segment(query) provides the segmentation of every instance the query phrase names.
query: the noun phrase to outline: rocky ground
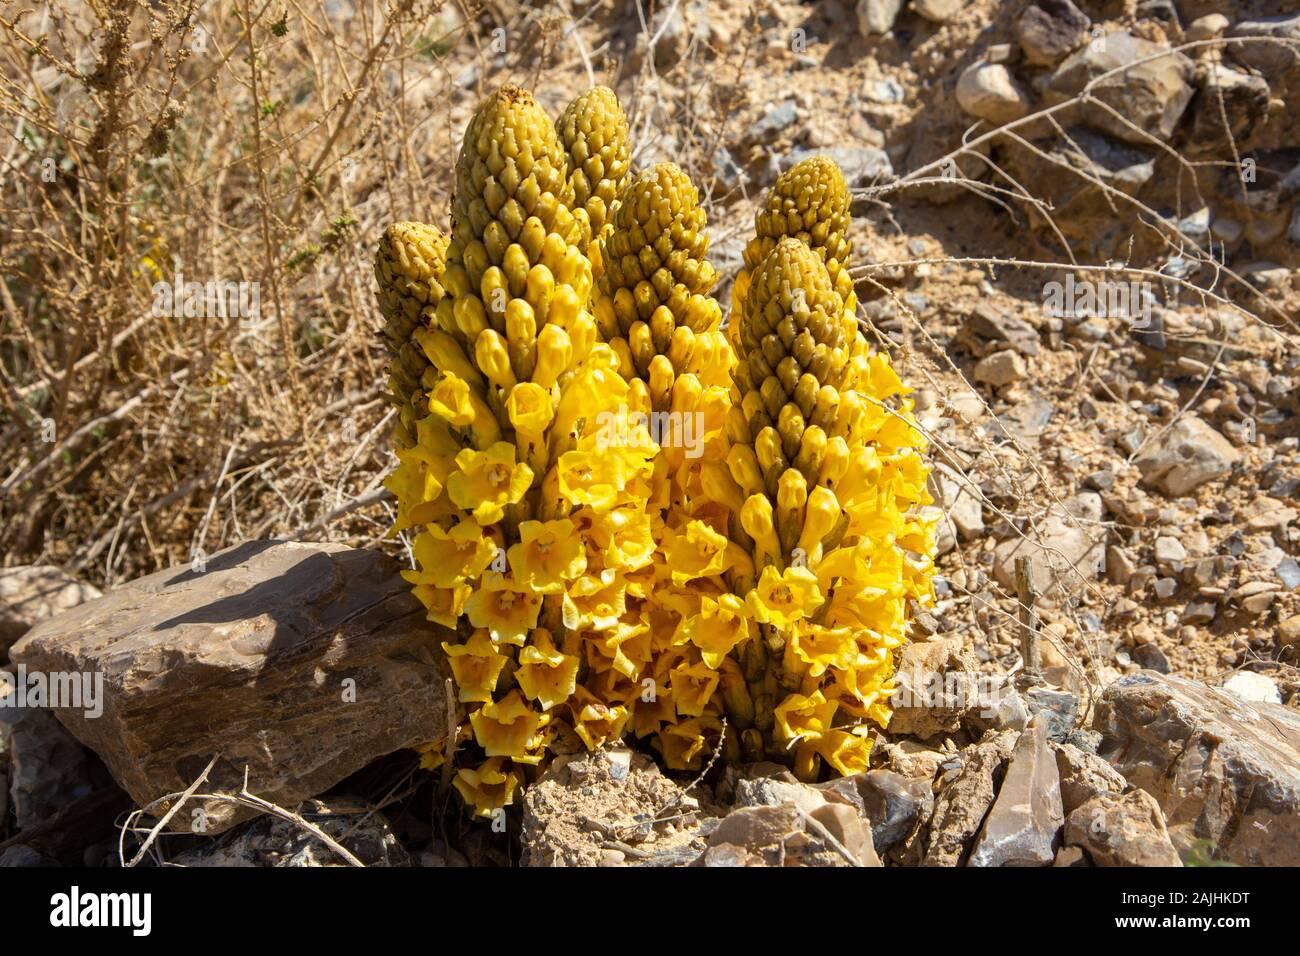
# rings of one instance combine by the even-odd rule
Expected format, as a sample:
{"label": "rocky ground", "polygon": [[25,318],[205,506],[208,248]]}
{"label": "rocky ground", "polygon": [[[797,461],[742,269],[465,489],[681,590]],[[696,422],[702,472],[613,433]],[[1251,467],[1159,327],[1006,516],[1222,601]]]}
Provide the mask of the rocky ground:
{"label": "rocky ground", "polygon": [[[0,864],[117,862],[117,828],[132,805],[163,813],[199,779],[172,823],[192,832],[158,839],[146,859],[187,864],[320,865],[345,861],[310,825],[365,864],[474,865],[1271,865],[1300,863],[1300,351],[1296,350],[1300,288],[1300,4],[1252,2],[971,3],[823,0],[817,3],[674,4],[642,21],[620,3],[582,5],[581,27],[555,40],[580,46],[597,79],[611,74],[635,121],[638,165],[669,157],[685,166],[707,194],[714,261],[728,279],[736,271],[761,189],[787,164],[817,151],[836,157],[856,189],[855,261],[864,321],[913,386],[935,463],[933,494],[944,513],[936,607],[918,611],[914,642],[902,653],[898,715],[877,741],[870,773],[809,787],[778,767],[712,768],[699,780],[668,780],[645,755],[620,749],[558,759],[501,829],[459,817],[441,769],[420,772],[410,751],[456,723],[413,605],[386,556],[334,546],[251,543],[210,559],[201,575],[181,566],[99,594],[53,567],[0,569],[0,653],[32,669],[102,671],[109,706],[101,720],[31,708],[0,711]],[[450,121],[464,125],[481,86],[528,79],[526,49],[458,62]],[[556,109],[588,81],[581,67],[534,82],[540,101]],[[297,816],[274,819],[239,794],[247,766],[252,792]],[[132,818],[128,860],[153,822]],[[528,9],[504,5],[502,23],[531,22]]]}

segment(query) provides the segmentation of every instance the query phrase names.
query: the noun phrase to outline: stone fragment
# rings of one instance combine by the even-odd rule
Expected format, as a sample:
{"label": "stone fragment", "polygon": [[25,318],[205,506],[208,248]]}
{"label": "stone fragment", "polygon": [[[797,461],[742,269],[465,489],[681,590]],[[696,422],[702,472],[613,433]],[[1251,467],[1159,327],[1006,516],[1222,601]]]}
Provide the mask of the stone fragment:
{"label": "stone fragment", "polygon": [[1015,745],[1005,777],[996,799],[982,826],[979,837],[968,862],[969,866],[1046,866],[1053,862],[1060,829],[1064,822],[1060,784],[1055,757],[1048,740],[1048,719],[1040,715],[1032,720]]}
{"label": "stone fragment", "polygon": [[1107,793],[1095,795],[1070,814],[1065,824],[1065,843],[1085,850],[1091,862],[1098,866],[1180,867],[1182,862],[1170,838],[1160,806],[1151,795],[1140,789],[1121,795]]}
{"label": "stone fragment", "polygon": [[1209,482],[1229,474],[1241,456],[1223,436],[1197,417],[1186,414],[1167,431],[1150,442],[1134,460],[1141,473],[1143,483],[1157,488],[1172,497],[1180,497]]}
{"label": "stone fragment", "polygon": [[1020,734],[1006,731],[989,737],[960,753],[960,764],[936,798],[928,832],[928,843],[921,865],[954,867],[963,864],[969,848],[994,800],[1003,769]]}
{"label": "stone fragment", "polygon": [[1031,106],[1030,98],[1006,64],[992,64],[980,59],[963,71],[958,80],[955,92],[957,102],[963,111],[976,118],[985,120],[994,125],[1002,125],[1024,117],[1029,113]]}
{"label": "stone fragment", "polygon": [[1081,45],[1088,39],[1091,20],[1069,0],[1038,0],[1027,7],[1016,22],[1016,35],[1028,65],[1052,66]]}
{"label": "stone fragment", "polygon": [[[32,671],[103,675],[103,714],[93,719],[74,707],[57,709],[58,720],[80,741],[97,753],[123,788],[141,807],[164,795],[186,790],[218,754],[204,787],[234,793],[247,781],[251,791],[281,806],[291,806],[320,793],[384,754],[436,740],[445,732],[444,672],[433,651],[439,636],[390,557],[336,545],[253,541],[210,557],[201,570],[187,566],[146,576],[37,626],[11,650],[11,656]],[[194,801],[212,835],[254,813],[225,802]],[[186,828],[195,817],[187,812],[172,819],[175,826]]]}

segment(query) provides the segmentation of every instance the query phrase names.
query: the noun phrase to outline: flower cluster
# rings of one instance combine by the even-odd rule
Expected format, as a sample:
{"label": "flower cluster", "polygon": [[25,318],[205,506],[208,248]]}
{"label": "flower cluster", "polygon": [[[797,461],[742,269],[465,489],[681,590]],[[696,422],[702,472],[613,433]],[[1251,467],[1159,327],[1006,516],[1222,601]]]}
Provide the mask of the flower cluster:
{"label": "flower cluster", "polygon": [[[905,638],[909,603],[929,600],[933,529],[916,517],[928,474],[906,391],[882,353],[872,353],[858,328],[848,261],[848,195],[837,167],[825,159],[803,162],[779,179],[758,219],[729,327],[723,330],[699,194],[681,169],[665,163],[631,176],[627,124],[613,92],[601,87],[579,96],[554,125],[526,91],[506,86],[486,100],[469,124],[459,158],[449,241],[430,226],[401,222],[388,230],[375,257],[396,407],[398,466],[386,482],[398,499],[396,531],[409,533],[416,567],[404,575],[442,633],[442,648],[467,716],[454,783],[466,803],[485,816],[508,804],[550,755],[636,736],[650,741],[670,769],[697,769],[720,744],[729,758],[781,758],[809,777],[825,762],[842,774],[866,767],[866,721],[887,722],[893,649]],[[454,742],[426,747],[425,766],[437,766]]]}

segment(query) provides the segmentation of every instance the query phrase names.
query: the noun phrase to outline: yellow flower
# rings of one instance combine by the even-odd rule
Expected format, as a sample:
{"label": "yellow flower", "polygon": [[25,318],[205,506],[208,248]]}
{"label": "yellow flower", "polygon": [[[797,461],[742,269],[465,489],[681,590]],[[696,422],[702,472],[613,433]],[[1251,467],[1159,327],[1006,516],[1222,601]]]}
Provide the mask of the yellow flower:
{"label": "yellow flower", "polygon": [[500,674],[509,658],[499,652],[497,646],[483,630],[475,632],[466,643],[458,645],[443,641],[441,645],[448,658],[459,692],[459,700],[464,703],[491,701]]}
{"label": "yellow flower", "polygon": [[519,652],[519,666],[513,675],[520,688],[527,697],[537,701],[546,711],[568,699],[575,690],[579,659],[556,650],[548,630],[540,629],[535,631],[529,644]]}
{"label": "yellow flower", "polygon": [[598,511],[606,511],[619,503],[624,489],[637,477],[648,477],[653,468],[648,459],[653,454],[653,450],[625,447],[567,451],[558,460],[559,491],[571,505],[587,505]]}
{"label": "yellow flower", "polygon": [[746,598],[756,620],[784,629],[812,614],[824,601],[815,573],[804,567],[792,567],[779,572],[775,567],[769,565],[763,569],[756,587]]}
{"label": "yellow flower", "polygon": [[515,462],[515,446],[505,442],[497,442],[484,451],[464,449],[455,458],[456,470],[447,478],[447,490],[451,499],[457,506],[470,510],[480,525],[494,524],[502,519],[507,505],[520,501],[531,485],[534,472],[525,464]]}
{"label": "yellow flower", "polygon": [[719,683],[719,673],[700,660],[692,664],[684,664],[670,671],[670,689],[678,714],[689,717],[697,717],[702,715]]}
{"label": "yellow flower", "polygon": [[574,522],[567,519],[548,521],[524,521],[519,526],[520,542],[509,549],[508,558],[513,576],[521,587],[540,593],[557,593],[563,590],[565,583],[579,577],[586,568],[587,561],[581,541],[574,531]]}
{"label": "yellow flower", "polygon": [[587,543],[593,554],[599,556],[605,568],[632,571],[645,567],[654,560],[655,546],[650,516],[633,506],[621,506],[602,513],[585,510],[576,518],[578,533]]}
{"label": "yellow flower", "polygon": [[829,730],[838,705],[836,700],[828,700],[819,689],[810,695],[789,694],[774,710],[776,738],[780,743],[790,745],[807,738],[816,739]]}
{"label": "yellow flower", "polygon": [[704,663],[709,667],[716,669],[731,650],[749,636],[749,611],[744,601],[732,594],[722,594],[715,599],[705,596],[701,598],[699,613],[682,619],[674,643],[690,642],[699,649]]}
{"label": "yellow flower", "polygon": [[813,677],[821,677],[828,668],[845,669],[852,666],[858,654],[858,650],[853,629],[847,627],[835,628],[809,624],[805,621],[797,624],[786,646],[807,669],[808,674]]}
{"label": "yellow flower", "polygon": [[553,419],[554,411],[550,393],[539,385],[531,382],[521,382],[512,388],[506,401],[506,411],[512,424],[519,433],[533,440],[540,438]]}
{"label": "yellow flower", "polygon": [[814,741],[810,741],[807,745],[831,764],[839,774],[846,776],[864,772],[869,769],[869,754],[872,742],[861,735],[841,730],[829,730]]}
{"label": "yellow flower", "polygon": [[517,689],[498,702],[485,704],[469,717],[476,741],[488,756],[506,756],[519,763],[534,764],[540,762],[543,739],[541,731],[549,720],[548,715],[532,711]]}
{"label": "yellow flower", "polygon": [[576,690],[569,704],[573,714],[574,730],[589,750],[594,750],[608,742],[619,740],[629,716],[629,710],[623,705],[608,705],[597,698],[589,691],[580,686]]}
{"label": "yellow flower", "polygon": [[497,552],[497,546],[494,541],[484,535],[481,527],[470,521],[461,521],[448,532],[437,525],[428,525],[425,530],[416,536],[412,548],[419,567],[418,575],[407,578],[415,583],[447,588],[463,583],[464,579],[476,577],[490,565]]}
{"label": "yellow flower", "polygon": [[620,620],[607,629],[590,632],[587,637],[589,651],[599,654],[599,658],[588,657],[594,670],[609,669],[629,679],[636,679],[640,674],[643,665],[652,659],[650,628],[644,622]]}
{"label": "yellow flower", "polygon": [[475,769],[465,768],[457,772],[453,784],[467,805],[472,807],[477,817],[492,817],[496,811],[513,803],[515,793],[521,783],[517,771],[513,769],[503,770],[504,757],[492,757]]}
{"label": "yellow flower", "polygon": [[527,635],[536,625],[542,602],[542,595],[520,587],[513,579],[500,574],[489,574],[484,576],[479,586],[465,602],[465,610],[473,627],[486,628],[493,641],[510,644],[523,645]]}
{"label": "yellow flower", "polygon": [[[449,628],[455,628],[464,609],[472,590],[467,584],[448,588],[442,588],[417,583],[413,589],[415,595],[426,608],[428,620]],[[419,572],[409,571],[402,571],[401,575],[404,579],[413,583]]]}
{"label": "yellow flower", "polygon": [[708,744],[708,738],[717,736],[721,731],[721,722],[717,717],[703,716],[684,721],[667,727],[660,731],[655,742],[663,755],[666,766],[671,770],[699,770],[704,756],[712,751]]}
{"label": "yellow flower", "polygon": [[702,521],[692,520],[681,533],[665,529],[665,559],[671,574],[673,584],[679,586],[698,578],[721,574],[728,566],[728,542],[726,537],[711,528]]}
{"label": "yellow flower", "polygon": [[597,576],[583,576],[572,582],[565,591],[562,606],[564,626],[572,630],[590,629],[603,630],[614,628],[626,610],[627,581],[622,575],[608,569]]}

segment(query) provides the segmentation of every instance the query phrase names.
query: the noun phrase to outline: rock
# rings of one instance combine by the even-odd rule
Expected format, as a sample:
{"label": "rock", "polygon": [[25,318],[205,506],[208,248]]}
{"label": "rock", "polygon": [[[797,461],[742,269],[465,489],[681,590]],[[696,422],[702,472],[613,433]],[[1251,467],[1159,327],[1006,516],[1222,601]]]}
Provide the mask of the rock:
{"label": "rock", "polygon": [[[241,825],[204,846],[181,853],[171,861],[174,865],[192,867],[258,867],[289,868],[350,866],[349,862],[326,844],[298,824],[275,817],[264,817]],[[318,827],[368,867],[403,867],[413,865],[409,855],[401,845],[382,812],[371,812],[354,801],[347,803],[336,797],[324,801],[312,800],[297,810],[303,818]]]}
{"label": "rock", "polygon": [[1070,814],[1065,825],[1065,843],[1085,850],[1090,860],[1097,866],[1151,866],[1180,867],[1182,863],[1166,829],[1164,818],[1160,807],[1151,795],[1141,790],[1120,795],[1107,793],[1095,795]]}
{"label": "rock", "polygon": [[[11,657],[33,671],[103,674],[103,715],[91,720],[79,709],[59,708],[57,717],[72,734],[98,754],[121,785],[140,806],[189,787],[215,755],[220,755],[204,787],[231,793],[248,781],[253,793],[288,807],[329,788],[381,755],[434,740],[445,732],[444,674],[431,649],[438,636],[392,560],[377,553],[334,545],[257,541],[209,557],[202,569],[171,569],[133,581],[38,626],[12,648]],[[224,803],[194,801],[193,811],[172,819],[182,829],[201,817],[212,835],[248,817],[251,811]]]}
{"label": "rock", "polygon": [[1095,541],[1084,522],[1059,514],[1050,514],[1039,522],[1037,528],[1025,527],[1025,537],[1015,537],[998,544],[994,551],[994,578],[1004,587],[1015,594],[1015,564],[1018,557],[1025,555],[1032,559],[1031,578],[1041,596],[1052,602],[1059,601],[1061,595],[1058,585],[1067,594],[1074,593],[1099,577],[1105,559],[1105,547],[1100,534]]}
{"label": "rock", "polygon": [[[708,837],[708,847],[731,845],[761,859],[769,866],[786,865],[837,866],[851,865],[846,853],[861,865],[880,866],[872,846],[870,831],[850,806],[827,803],[810,814],[793,805],[741,807],[732,811],[717,824]],[[834,847],[837,842],[844,852]]]}
{"label": "rock", "polygon": [[1244,671],[1233,674],[1221,684],[1224,689],[1246,701],[1274,704],[1282,704],[1282,698],[1275,681],[1265,675],[1248,671]]}
{"label": "rock", "polygon": [[877,852],[884,853],[907,840],[928,820],[933,810],[934,800],[930,780],[922,777],[908,777],[892,771],[883,769],[869,771],[854,777],[863,800],[865,814],[871,825],[873,845]]}
{"label": "rock", "polygon": [[692,865],[703,867],[732,867],[765,866],[762,858],[753,854],[741,847],[726,843],[708,847],[704,852]]}
{"label": "rock", "polygon": [[[684,798],[680,789],[664,776],[652,759],[633,752],[625,771],[621,768],[618,748],[556,758],[546,772],[526,789],[523,798],[522,846],[521,865],[533,867],[600,865],[604,845],[614,839],[634,847],[645,842],[657,855],[676,848],[689,851],[688,860],[698,856],[703,847],[694,798]],[[669,807],[676,807],[673,822],[653,823],[657,814]],[[721,839],[712,842],[738,842]]]}
{"label": "rock", "polygon": [[979,361],[974,368],[974,376],[976,381],[1000,387],[1019,381],[1026,377],[1028,370],[1026,364],[1016,351],[1009,349],[992,353]]}
{"label": "rock", "polygon": [[996,125],[1002,125],[1027,116],[1032,105],[1029,96],[1016,80],[1010,69],[1005,64],[991,64],[984,60],[979,60],[966,69],[959,77],[955,92],[958,105],[968,114]]}
{"label": "rock", "polygon": [[1272,37],[1291,42],[1287,44],[1253,43],[1234,45],[1231,54],[1240,62],[1259,71],[1270,80],[1280,78],[1297,64],[1296,42],[1300,42],[1300,12],[1241,21],[1229,30],[1230,37]]}
{"label": "rock", "polygon": [[1194,70],[1192,62],[1182,54],[1170,51],[1167,46],[1140,39],[1126,32],[1117,31],[1095,39],[1066,59],[1051,78],[1049,86],[1059,101],[1078,95],[1087,84],[1112,71],[1128,67],[1092,88],[1091,95],[1111,108],[1128,122],[1123,122],[1106,110],[1085,104],[1081,106],[1081,114],[1087,124],[1118,139],[1135,143],[1150,143],[1144,133],[1164,142],[1171,137],[1195,91],[1193,86]]}
{"label": "rock", "polygon": [[930,821],[927,846],[922,865],[955,867],[963,863],[969,846],[993,803],[1004,766],[1010,757],[1019,733],[1006,731],[989,737],[961,752],[959,766],[935,799],[935,808]]}
{"label": "rock", "polygon": [[51,566],[20,566],[0,569],[0,664],[5,660],[9,648],[33,626],[55,615],[101,595],[99,590],[68,575],[59,568]]}
{"label": "rock", "polygon": [[53,861],[48,860],[34,849],[23,844],[16,844],[0,852],[0,868],[26,868],[51,866],[58,865]]}
{"label": "rock", "polygon": [[1078,847],[1068,846],[1063,846],[1058,850],[1053,867],[1086,867],[1090,865],[1082,849]]}
{"label": "rock", "polygon": [[1129,782],[1153,795],[1163,809],[1173,844],[1185,855],[1200,840],[1210,840],[1222,858],[1243,865],[1295,865],[1300,862],[1300,714],[1276,705],[1246,702],[1232,694],[1183,678],[1143,671],[1111,683],[1099,700],[1093,726],[1104,734],[1100,752]]}
{"label": "rock", "polygon": [[795,805],[807,812],[812,813],[828,803],[826,797],[817,790],[802,783],[784,781],[773,777],[760,777],[755,779],[741,780],[736,783],[734,807]]}
{"label": "rock", "polygon": [[809,834],[823,839],[828,836],[839,844],[860,866],[878,867],[882,865],[873,844],[873,833],[868,823],[852,807],[839,803],[828,803],[808,816],[825,830],[824,835],[817,827],[805,821]]}
{"label": "rock", "polygon": [[1241,456],[1222,435],[1196,416],[1184,415],[1167,431],[1150,442],[1134,461],[1141,473],[1143,483],[1157,488],[1172,497],[1181,497],[1208,482],[1228,475]]}
{"label": "rock", "polygon": [[1202,42],[1218,38],[1229,28],[1231,24],[1227,17],[1219,13],[1213,13],[1199,17],[1188,26],[1185,39],[1189,42]]}
{"label": "rock", "polygon": [[978,355],[982,356],[990,350],[989,343],[993,343],[995,348],[1009,347],[1028,357],[1036,357],[1039,352],[1038,331],[1022,319],[999,311],[982,302],[967,316],[958,336],[965,345]]}
{"label": "rock", "polygon": [[1165,674],[1170,673],[1170,664],[1166,656],[1155,643],[1136,646],[1132,652],[1132,660],[1141,667]]}
{"label": "rock", "polygon": [[1048,719],[1042,715],[1032,720],[1015,745],[1004,780],[980,833],[967,866],[1046,866],[1053,862],[1060,829],[1064,822],[1060,784],[1055,757],[1047,739]]}
{"label": "rock", "polygon": [[798,147],[780,159],[780,169],[784,171],[802,160],[815,156],[825,156],[833,160],[840,168],[850,189],[868,186],[878,181],[892,179],[894,172],[889,156],[884,150],[867,147],[836,147],[817,149]]}
{"label": "rock", "polygon": [[1016,35],[1028,65],[1052,66],[1081,45],[1088,39],[1091,20],[1069,0],[1038,0],[1027,7],[1016,22]]}
{"label": "rock", "polygon": [[746,137],[748,141],[760,143],[770,142],[796,123],[798,117],[797,106],[793,99],[787,99],[766,112],[750,126]]}
{"label": "rock", "polygon": [[966,714],[980,705],[978,677],[974,665],[964,654],[962,637],[911,643],[903,647],[896,661],[896,693],[892,699],[894,710],[889,727],[890,736],[908,735],[923,739],[957,731]]}
{"label": "rock", "polygon": [[945,514],[944,520],[951,523],[953,535],[964,541],[972,540],[983,535],[985,527],[982,515],[982,497],[978,489],[970,479],[946,465],[939,463],[932,472],[929,484],[932,496]]}
{"label": "rock", "polygon": [[884,34],[891,31],[903,5],[903,0],[858,0],[856,8],[856,18],[860,34],[866,37]]}
{"label": "rock", "polygon": [[1067,816],[1095,795],[1102,793],[1120,794],[1126,789],[1127,784],[1123,777],[1098,755],[1081,749],[1069,743],[1054,743],[1063,812]]}
{"label": "rock", "polygon": [[1078,713],[1079,702],[1077,697],[1071,693],[1046,687],[1034,687],[1026,691],[1024,697],[1029,712],[1036,717],[1040,716],[1047,721],[1049,737],[1054,741],[1063,741],[1071,732]]}
{"label": "rock", "polygon": [[959,16],[966,5],[959,0],[912,0],[911,9],[927,20],[941,24],[951,22]]}
{"label": "rock", "polygon": [[[1187,145],[1195,152],[1207,152],[1223,148],[1230,139],[1243,151],[1251,148],[1251,135],[1268,120],[1270,93],[1268,83],[1261,77],[1231,69],[1221,64],[1212,63],[1201,66],[1200,72],[1204,74],[1192,110],[1193,120]],[[1223,124],[1225,115],[1229,125]]]}
{"label": "rock", "polygon": [[13,808],[18,829],[24,830],[52,817],[73,802],[94,792],[106,784],[104,771],[95,759],[59,722],[51,711],[42,707],[0,708],[0,717],[5,723],[0,732],[8,741],[1,749],[8,751],[8,799]]}
{"label": "rock", "polygon": [[1291,647],[1300,646],[1300,615],[1294,615],[1282,621],[1278,627],[1278,642],[1283,647]]}

